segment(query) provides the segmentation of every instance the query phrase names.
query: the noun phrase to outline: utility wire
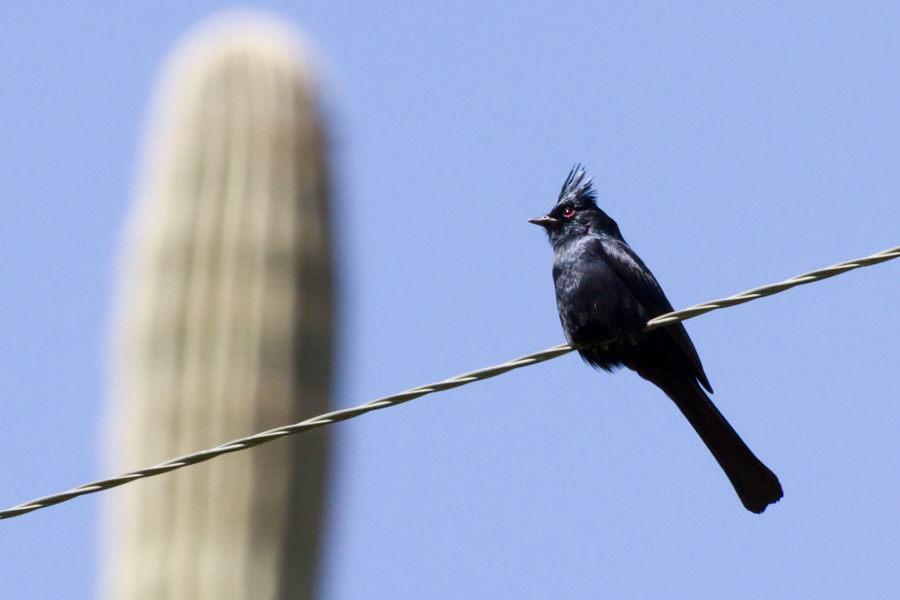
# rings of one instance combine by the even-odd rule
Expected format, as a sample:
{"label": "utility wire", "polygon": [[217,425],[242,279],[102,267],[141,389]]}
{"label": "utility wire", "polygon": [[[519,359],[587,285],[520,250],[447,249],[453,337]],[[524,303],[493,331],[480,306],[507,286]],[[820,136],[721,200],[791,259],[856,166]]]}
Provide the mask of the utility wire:
{"label": "utility wire", "polygon": [[[469,372],[440,382],[418,387],[393,395],[384,397],[355,407],[326,413],[295,424],[281,427],[229,442],[214,448],[181,456],[152,467],[89,483],[64,492],[42,497],[0,512],[0,520],[11,518],[67,501],[77,497],[110,489],[136,480],[155,476],[214,458],[218,456],[251,448],[277,439],[362,415],[369,412],[404,403],[429,394],[444,391],[500,375],[509,371],[553,359],[576,350],[572,346],[564,344],[518,358],[502,364]],[[660,316],[648,321],[643,331],[647,331],[693,318],[711,311],[738,305],[763,297],[783,292],[794,287],[825,279],[859,268],[873,265],[900,257],[900,245],[867,257],[841,263],[794,277],[783,282],[756,288],[723,299],[707,302]],[[615,338],[603,342],[599,345],[615,342]]]}

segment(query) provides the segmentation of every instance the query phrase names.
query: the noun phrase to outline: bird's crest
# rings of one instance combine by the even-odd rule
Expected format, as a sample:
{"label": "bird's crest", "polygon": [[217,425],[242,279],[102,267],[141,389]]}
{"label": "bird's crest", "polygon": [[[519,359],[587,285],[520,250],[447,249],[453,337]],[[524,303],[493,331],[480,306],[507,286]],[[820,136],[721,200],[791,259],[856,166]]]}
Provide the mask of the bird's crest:
{"label": "bird's crest", "polygon": [[595,192],[592,187],[592,178],[585,179],[586,171],[580,163],[573,167],[562,187],[557,204],[567,201],[587,200],[596,205],[596,197]]}

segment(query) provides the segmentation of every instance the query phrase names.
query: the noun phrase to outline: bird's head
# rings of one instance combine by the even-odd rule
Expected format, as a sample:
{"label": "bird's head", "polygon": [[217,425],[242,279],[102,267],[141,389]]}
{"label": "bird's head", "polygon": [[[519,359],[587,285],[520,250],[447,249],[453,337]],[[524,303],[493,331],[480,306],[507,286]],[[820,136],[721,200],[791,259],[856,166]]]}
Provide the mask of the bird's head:
{"label": "bird's head", "polygon": [[590,233],[620,236],[616,223],[597,206],[591,178],[585,179],[585,171],[579,163],[571,170],[562,188],[556,206],[545,216],[527,221],[543,227],[555,247],[567,241]]}

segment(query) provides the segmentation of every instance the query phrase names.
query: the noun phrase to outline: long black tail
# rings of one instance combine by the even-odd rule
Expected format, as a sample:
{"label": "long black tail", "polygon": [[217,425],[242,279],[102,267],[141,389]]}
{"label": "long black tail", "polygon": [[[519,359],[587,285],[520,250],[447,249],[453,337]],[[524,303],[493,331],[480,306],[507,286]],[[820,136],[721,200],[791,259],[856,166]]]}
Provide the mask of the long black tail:
{"label": "long black tail", "polygon": [[696,381],[681,377],[677,382],[670,379],[659,382],[655,376],[652,381],[672,399],[705,443],[731,482],[746,509],[757,514],[762,513],[768,505],[776,502],[783,497],[783,490],[775,474],[756,457],[722,415]]}

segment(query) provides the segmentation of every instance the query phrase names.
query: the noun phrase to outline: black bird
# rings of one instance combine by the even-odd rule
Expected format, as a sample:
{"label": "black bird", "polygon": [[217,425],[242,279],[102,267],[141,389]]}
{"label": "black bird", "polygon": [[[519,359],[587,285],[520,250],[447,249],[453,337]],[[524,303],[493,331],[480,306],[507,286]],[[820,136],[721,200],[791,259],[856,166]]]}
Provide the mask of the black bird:
{"label": "black bird", "polygon": [[624,240],[615,221],[597,206],[590,179],[585,180],[585,171],[576,164],[563,186],[557,203],[549,215],[528,221],[545,228],[554,250],[553,273],[559,314],[566,338],[589,365],[608,371],[624,366],[656,385],[672,399],[699,435],[728,477],[746,509],[761,514],[768,505],[776,502],[784,495],[778,479],[749,449],[704,392],[712,390],[692,342],[681,322],[643,333],[644,326],[650,319],[673,310],[658,282],[643,262]]}

